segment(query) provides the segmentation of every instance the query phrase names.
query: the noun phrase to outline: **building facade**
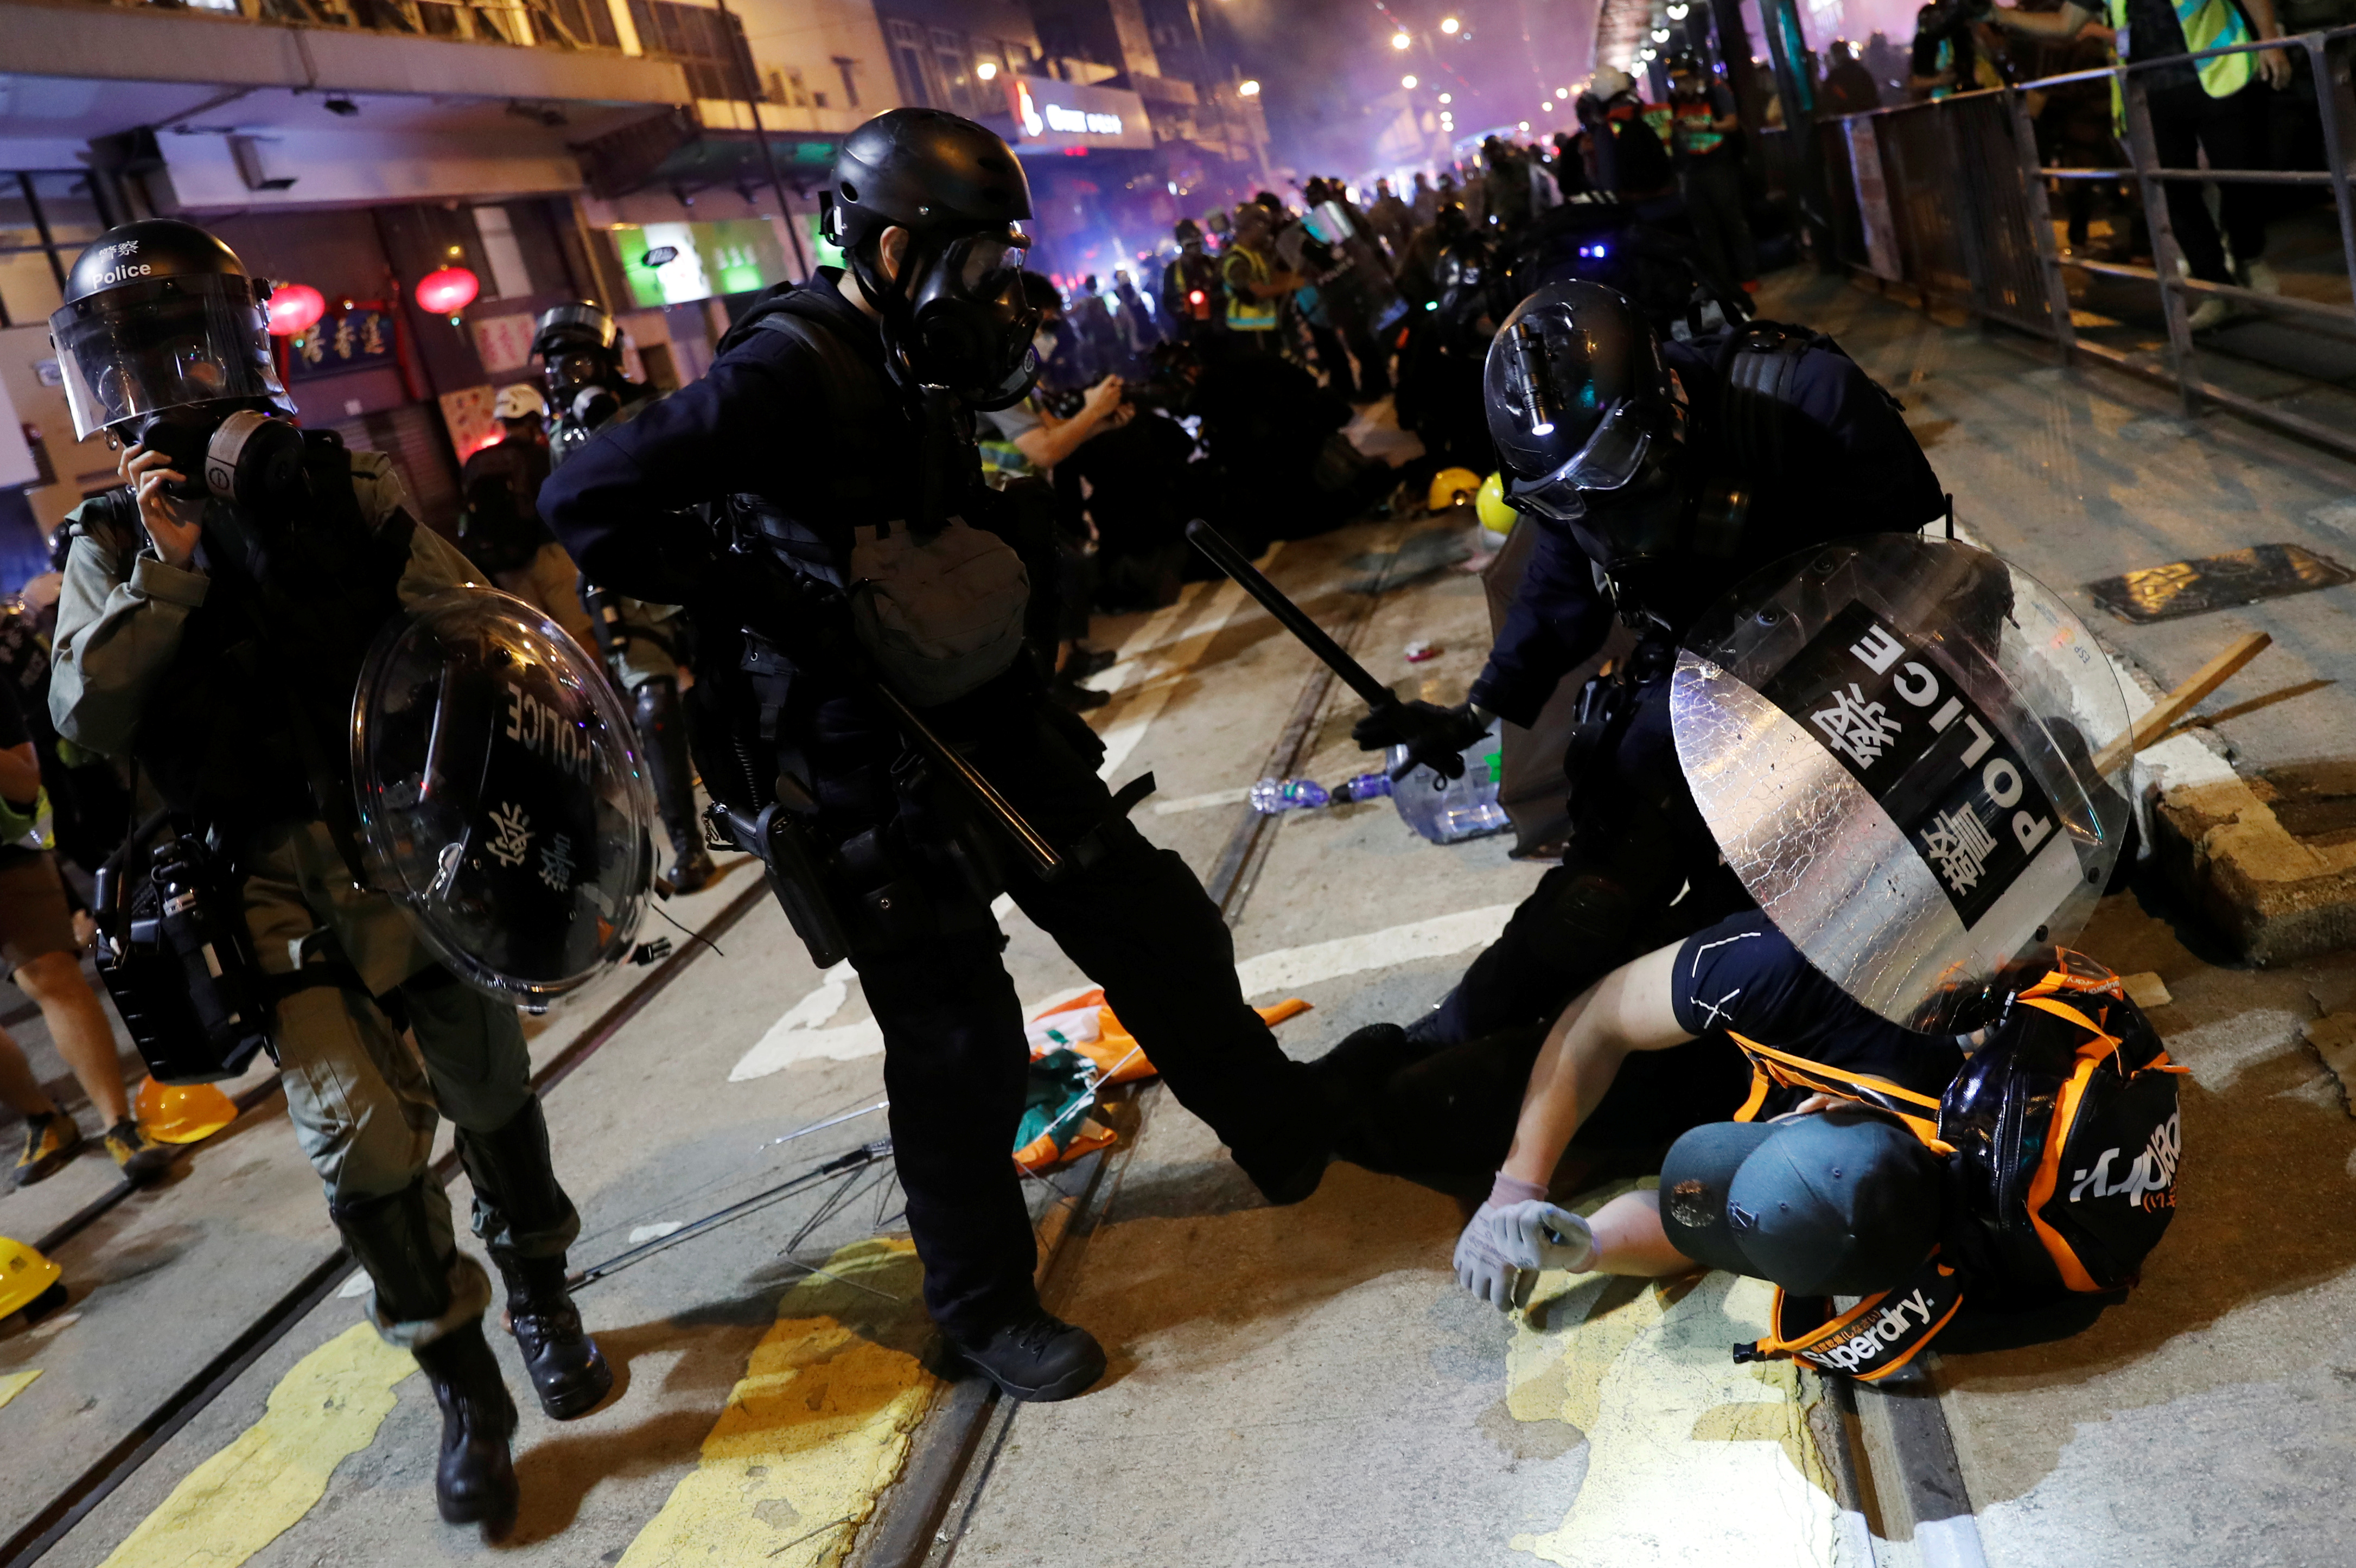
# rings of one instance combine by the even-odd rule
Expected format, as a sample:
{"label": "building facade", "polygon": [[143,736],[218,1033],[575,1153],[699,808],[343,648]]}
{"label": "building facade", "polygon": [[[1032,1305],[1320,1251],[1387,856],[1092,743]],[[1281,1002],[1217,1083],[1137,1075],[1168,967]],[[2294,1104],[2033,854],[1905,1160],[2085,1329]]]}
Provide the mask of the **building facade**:
{"label": "building facade", "polygon": [[[148,216],[182,216],[220,231],[258,274],[317,289],[327,315],[283,345],[288,386],[304,419],[396,457],[430,526],[454,525],[462,458],[488,435],[495,389],[527,373],[531,315],[557,300],[593,295],[620,313],[644,374],[663,386],[694,378],[743,300],[824,260],[817,229],[824,181],[845,133],[886,108],[927,103],[981,119],[1017,145],[1038,192],[1042,261],[1071,277],[1111,271],[1162,240],[1176,215],[1227,201],[1266,165],[1264,123],[1186,0],[0,0],[0,592],[15,587],[28,544],[115,474],[102,438],[75,443],[45,326],[75,253],[108,225]],[[475,280],[463,304],[418,285],[454,268]]]}

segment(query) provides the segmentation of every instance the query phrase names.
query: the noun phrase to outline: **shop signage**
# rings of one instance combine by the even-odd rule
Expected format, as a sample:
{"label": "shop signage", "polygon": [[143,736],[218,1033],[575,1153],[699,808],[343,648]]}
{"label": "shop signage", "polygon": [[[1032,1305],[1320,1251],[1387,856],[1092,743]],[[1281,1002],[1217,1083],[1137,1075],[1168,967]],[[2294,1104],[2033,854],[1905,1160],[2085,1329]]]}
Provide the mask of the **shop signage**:
{"label": "shop signage", "polygon": [[394,322],[389,312],[369,307],[357,307],[323,318],[291,342],[290,370],[294,378],[302,379],[397,363]]}
{"label": "shop signage", "polygon": [[1075,148],[1151,149],[1154,144],[1142,100],[1134,92],[1034,77],[1011,76],[1002,79],[1015,131],[1012,140],[1019,150],[1061,151]]}
{"label": "shop signage", "polygon": [[530,361],[535,323],[532,315],[519,313],[468,320],[477,352],[486,372],[496,376],[525,368]]}

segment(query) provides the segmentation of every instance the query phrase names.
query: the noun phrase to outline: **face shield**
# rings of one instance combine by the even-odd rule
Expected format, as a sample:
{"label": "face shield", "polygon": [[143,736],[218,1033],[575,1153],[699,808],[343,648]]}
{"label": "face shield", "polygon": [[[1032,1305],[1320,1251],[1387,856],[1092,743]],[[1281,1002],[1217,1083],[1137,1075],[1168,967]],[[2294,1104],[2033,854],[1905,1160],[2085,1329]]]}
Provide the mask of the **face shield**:
{"label": "face shield", "polygon": [[252,280],[233,274],[161,278],[110,288],[60,309],[50,316],[50,330],[78,440],[151,413],[208,402],[288,401],[272,359],[263,310]]}
{"label": "face shield", "polygon": [[1535,480],[1515,480],[1509,485],[1506,499],[1515,509],[1557,521],[1574,521],[1587,514],[1590,492],[1607,494],[1622,490],[1639,475],[1655,447],[1658,413],[1642,411],[1632,400],[1623,400],[1608,411],[1579,451],[1553,472]]}

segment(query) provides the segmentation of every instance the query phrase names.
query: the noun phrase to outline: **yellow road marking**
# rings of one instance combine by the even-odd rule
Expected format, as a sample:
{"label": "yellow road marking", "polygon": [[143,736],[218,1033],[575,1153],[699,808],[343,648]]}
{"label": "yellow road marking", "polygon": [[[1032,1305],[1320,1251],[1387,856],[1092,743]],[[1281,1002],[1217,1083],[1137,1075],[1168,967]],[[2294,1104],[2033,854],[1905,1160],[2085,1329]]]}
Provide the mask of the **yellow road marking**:
{"label": "yellow road marking", "polygon": [[0,1375],[0,1406],[5,1405],[41,1374],[41,1369],[31,1369],[19,1372]]}
{"label": "yellow road marking", "polygon": [[1838,1516],[1828,1473],[1809,1438],[1796,1371],[1788,1362],[1735,1365],[1728,1347],[1764,1333],[1772,1291],[1762,1282],[1711,1273],[1697,1283],[1616,1280],[1606,1276],[1547,1275],[1508,1351],[1508,1409],[1519,1421],[1567,1421],[1588,1436],[1590,1465],[1579,1495],[1559,1530],[1514,1537],[1512,1549],[1570,1568],[1613,1562],[1758,1568],[1825,1568],[1833,1562]]}
{"label": "yellow road marking", "polygon": [[272,1390],[263,1417],[187,1476],[107,1559],[102,1568],[235,1568],[305,1517],[324,1498],[331,1475],[341,1460],[369,1445],[395,1403],[394,1386],[418,1369],[411,1353],[386,1346],[369,1325],[361,1322],[303,1358]]}
{"label": "yellow road marking", "polygon": [[748,1367],[702,1445],[701,1466],[683,1479],[623,1555],[618,1568],[654,1568],[682,1563],[755,1563],[780,1568],[810,1568],[835,1563],[905,1460],[912,1431],[928,1407],[937,1381],[915,1359],[928,1329],[916,1294],[920,1273],[908,1242],[874,1238],[845,1247],[780,1300],[776,1320],[753,1351]]}

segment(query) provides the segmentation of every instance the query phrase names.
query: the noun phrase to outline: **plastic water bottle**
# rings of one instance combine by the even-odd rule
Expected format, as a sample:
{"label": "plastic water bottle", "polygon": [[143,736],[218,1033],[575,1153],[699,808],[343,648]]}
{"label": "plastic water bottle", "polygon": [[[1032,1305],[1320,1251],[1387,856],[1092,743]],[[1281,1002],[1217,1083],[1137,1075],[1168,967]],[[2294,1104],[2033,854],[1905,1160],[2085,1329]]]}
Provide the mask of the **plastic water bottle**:
{"label": "plastic water bottle", "polygon": [[1248,803],[1253,810],[1263,815],[1271,815],[1291,809],[1323,807],[1333,798],[1327,790],[1312,780],[1265,778],[1251,785],[1248,792]]}
{"label": "plastic water bottle", "polygon": [[1393,793],[1392,782],[1387,773],[1378,771],[1354,776],[1334,789],[1332,798],[1338,803],[1361,801],[1390,796]]}
{"label": "plastic water bottle", "polygon": [[[1510,818],[1497,799],[1502,779],[1501,739],[1494,723],[1488,732],[1462,752],[1465,766],[1463,776],[1451,782],[1427,766],[1418,765],[1391,784],[1389,794],[1403,820],[1428,841],[1445,845],[1499,832],[1511,827]],[[1406,760],[1405,747],[1392,747],[1387,758],[1394,769]]]}

